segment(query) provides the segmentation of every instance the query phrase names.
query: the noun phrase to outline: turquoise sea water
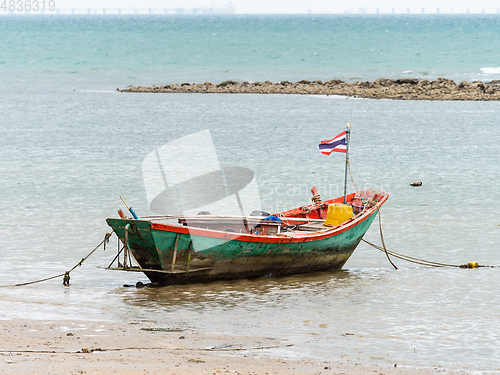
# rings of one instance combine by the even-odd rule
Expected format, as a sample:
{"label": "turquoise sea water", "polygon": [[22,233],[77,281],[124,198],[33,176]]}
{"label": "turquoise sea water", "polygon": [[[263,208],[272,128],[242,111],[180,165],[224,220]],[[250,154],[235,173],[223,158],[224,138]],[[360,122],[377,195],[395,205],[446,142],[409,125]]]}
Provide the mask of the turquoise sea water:
{"label": "turquoise sea water", "polygon": [[0,30],[5,37],[1,40],[0,67],[10,74],[31,72],[44,76],[63,76],[76,84],[95,76],[105,85],[178,83],[182,81],[219,80],[290,80],[339,78],[347,81],[408,76],[433,79],[442,76],[457,80],[491,79],[499,74],[500,48],[498,37],[500,30],[500,18],[494,15],[444,16],[418,15],[396,16],[283,16],[92,16],[0,17]]}
{"label": "turquoise sea water", "polygon": [[[499,16],[460,16],[234,16],[230,17],[82,16],[0,17],[0,154],[2,218],[0,222],[0,285],[8,285],[55,275],[68,270],[99,243],[108,229],[104,221],[122,207],[121,194],[139,215],[150,215],[141,170],[143,158],[156,148],[182,136],[209,128],[222,166],[244,166],[255,171],[264,210],[277,211],[308,203],[310,186],[317,186],[324,198],[343,194],[343,157],[338,155],[322,156],[316,144],[341,132],[348,121],[352,124],[351,169],[358,188],[380,188],[391,194],[381,213],[387,247],[410,256],[459,265],[470,261],[499,266],[498,237],[500,230],[496,200],[500,174],[499,102],[423,102],[353,99],[318,96],[159,94],[127,94],[114,91],[127,86],[228,80],[269,81],[312,79],[372,80],[383,77],[449,78],[459,81],[500,79]],[[104,252],[100,250],[72,273],[72,285],[65,289],[59,279],[21,288],[0,288],[0,318],[146,319],[202,331],[237,333],[279,338],[295,345],[256,354],[327,361],[457,367],[494,371],[499,369],[500,325],[498,289],[500,282],[498,268],[463,269],[432,269],[395,260],[400,269],[393,270],[384,255],[362,243],[341,272],[148,289],[122,288],[146,277],[100,270],[113,259],[116,243]],[[379,244],[377,222],[365,237]],[[408,186],[412,181],[423,181],[421,189]]]}

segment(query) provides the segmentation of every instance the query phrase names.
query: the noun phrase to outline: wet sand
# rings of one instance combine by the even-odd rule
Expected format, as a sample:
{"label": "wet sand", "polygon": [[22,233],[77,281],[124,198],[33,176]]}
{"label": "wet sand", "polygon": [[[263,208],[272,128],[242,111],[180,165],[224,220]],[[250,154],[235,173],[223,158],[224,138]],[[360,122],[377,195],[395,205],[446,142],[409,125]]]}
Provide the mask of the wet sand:
{"label": "wet sand", "polygon": [[176,327],[160,327],[151,322],[125,321],[113,322],[49,321],[15,320],[0,320],[0,373],[13,374],[182,374],[364,374],[382,373],[387,374],[434,374],[444,369],[401,367],[397,367],[393,365],[341,363],[261,357],[260,351],[273,347],[285,347],[291,345],[284,339],[278,339],[258,337],[245,337],[214,333],[202,333],[187,329],[183,331]]}

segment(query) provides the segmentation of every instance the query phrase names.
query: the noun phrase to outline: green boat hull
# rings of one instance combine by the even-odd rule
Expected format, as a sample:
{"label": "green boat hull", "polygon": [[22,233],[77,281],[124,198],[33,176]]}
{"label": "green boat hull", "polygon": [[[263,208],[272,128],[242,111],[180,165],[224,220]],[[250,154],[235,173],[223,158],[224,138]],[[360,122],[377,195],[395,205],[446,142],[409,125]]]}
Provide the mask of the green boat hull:
{"label": "green boat hull", "polygon": [[374,220],[378,208],[388,197],[384,196],[382,201],[345,223],[335,228],[293,236],[281,235],[270,235],[242,234],[211,230],[204,228],[194,228],[177,224],[159,224],[148,220],[118,219],[110,218],[107,222],[122,241],[126,243],[139,267],[131,270],[142,271],[154,283],[166,285],[191,283],[244,278],[253,278],[269,275],[281,276],[341,268],[349,258]]}

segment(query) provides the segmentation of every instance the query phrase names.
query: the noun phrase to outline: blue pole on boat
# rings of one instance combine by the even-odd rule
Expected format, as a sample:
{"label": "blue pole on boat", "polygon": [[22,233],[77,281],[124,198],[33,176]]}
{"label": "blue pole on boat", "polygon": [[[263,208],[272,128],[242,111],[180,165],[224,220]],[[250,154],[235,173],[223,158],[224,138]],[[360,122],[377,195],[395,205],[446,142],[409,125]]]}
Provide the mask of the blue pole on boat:
{"label": "blue pole on boat", "polygon": [[347,123],[346,128],[346,157],[345,174],[344,193],[344,204],[347,204],[347,178],[349,159],[349,153],[350,133],[350,127],[349,123]]}
{"label": "blue pole on boat", "polygon": [[139,217],[137,216],[132,208],[133,207],[129,207],[129,210],[131,214],[132,214],[135,219],[139,219]]}
{"label": "blue pole on boat", "polygon": [[139,218],[135,213],[133,209],[131,208],[133,207],[129,207],[122,197],[120,196],[121,199],[129,211],[136,220],[140,219]]}

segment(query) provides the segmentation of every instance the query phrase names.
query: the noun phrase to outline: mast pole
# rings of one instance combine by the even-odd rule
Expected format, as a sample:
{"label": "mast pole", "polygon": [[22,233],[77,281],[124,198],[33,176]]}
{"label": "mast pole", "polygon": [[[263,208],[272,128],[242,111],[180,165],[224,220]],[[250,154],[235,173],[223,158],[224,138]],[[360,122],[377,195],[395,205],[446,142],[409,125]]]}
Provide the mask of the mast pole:
{"label": "mast pole", "polygon": [[346,128],[346,156],[345,173],[344,192],[344,204],[347,204],[347,177],[348,171],[349,157],[349,153],[350,133],[350,127],[349,123],[347,123]]}

